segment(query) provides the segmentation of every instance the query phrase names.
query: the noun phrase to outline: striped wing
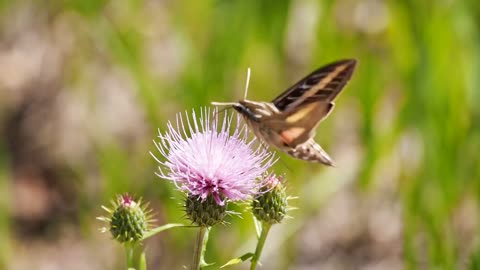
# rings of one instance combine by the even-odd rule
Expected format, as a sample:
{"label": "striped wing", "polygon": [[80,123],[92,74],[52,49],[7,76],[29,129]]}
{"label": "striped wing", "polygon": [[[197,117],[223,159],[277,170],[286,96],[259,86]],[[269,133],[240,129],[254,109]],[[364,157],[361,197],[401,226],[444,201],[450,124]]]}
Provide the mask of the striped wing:
{"label": "striped wing", "polygon": [[289,146],[287,153],[296,158],[312,162],[319,162],[330,166],[334,166],[333,161],[329,156],[313,139],[317,125],[334,109],[334,100],[344,87],[351,77],[356,65],[356,60],[350,59],[335,62],[318,69],[298,82],[283,93],[272,102],[281,113],[279,117],[283,119],[283,123],[277,125],[273,120],[270,125],[272,129],[277,130],[284,144]]}
{"label": "striped wing", "polygon": [[288,111],[297,108],[302,105],[314,102],[321,102],[329,105],[336,97],[344,87],[351,77],[356,65],[356,60],[352,59],[348,59],[335,62],[320,68],[316,70],[292,86],[271,102],[281,111]]}
{"label": "striped wing", "polygon": [[312,162],[319,162],[333,167],[333,161],[328,155],[313,139],[316,127],[332,110],[334,106],[333,101],[349,80],[355,68],[356,60],[349,59],[335,62],[318,69],[291,87],[271,102],[258,102],[243,100],[232,104],[233,108],[242,115],[256,135],[269,145],[274,146],[286,152],[296,158]]}

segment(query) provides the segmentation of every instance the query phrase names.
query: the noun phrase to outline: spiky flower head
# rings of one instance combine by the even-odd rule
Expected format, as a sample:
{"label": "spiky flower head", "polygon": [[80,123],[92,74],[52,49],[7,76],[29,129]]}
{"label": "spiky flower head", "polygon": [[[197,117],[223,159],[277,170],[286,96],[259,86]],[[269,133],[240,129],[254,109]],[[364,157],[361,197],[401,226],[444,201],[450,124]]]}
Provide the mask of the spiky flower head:
{"label": "spiky flower head", "polygon": [[102,231],[110,231],[113,237],[121,243],[134,242],[140,241],[148,230],[151,222],[151,212],[148,208],[148,205],[143,204],[141,200],[135,201],[129,194],[124,194],[122,195],[118,195],[116,200],[111,202],[112,206],[109,208],[103,206],[101,207],[109,213],[108,217],[99,217],[99,219],[108,223],[109,227],[107,228],[103,228]]}
{"label": "spiky flower head", "polygon": [[262,147],[253,148],[253,141],[248,141],[245,125],[239,125],[240,121],[238,116],[234,122],[233,117],[225,114],[220,123],[218,111],[206,108],[201,110],[199,120],[193,110],[190,118],[187,112],[184,119],[181,114],[177,114],[176,121],[176,128],[170,121],[167,126],[167,132],[159,134],[159,142],[154,142],[157,148],[166,161],[155,158],[161,165],[158,175],[162,178],[173,181],[179,189],[185,192],[190,198],[198,198],[202,201],[207,201],[210,195],[217,205],[223,206],[227,200],[233,201],[246,200],[254,194],[259,185],[258,178],[275,162],[272,154]]}
{"label": "spiky flower head", "polygon": [[252,211],[255,217],[262,222],[266,222],[270,224],[280,223],[282,221],[286,214],[288,206],[288,198],[285,191],[285,187],[282,182],[283,177],[279,177],[274,174],[270,174],[265,177],[263,181],[263,185],[255,196],[252,202]]}
{"label": "spiky flower head", "polygon": [[207,196],[206,200],[202,200],[199,196],[190,195],[186,197],[185,206],[185,210],[188,218],[196,225],[205,227],[209,227],[222,222],[224,218],[227,214],[227,203],[221,205],[216,202],[212,195]]}

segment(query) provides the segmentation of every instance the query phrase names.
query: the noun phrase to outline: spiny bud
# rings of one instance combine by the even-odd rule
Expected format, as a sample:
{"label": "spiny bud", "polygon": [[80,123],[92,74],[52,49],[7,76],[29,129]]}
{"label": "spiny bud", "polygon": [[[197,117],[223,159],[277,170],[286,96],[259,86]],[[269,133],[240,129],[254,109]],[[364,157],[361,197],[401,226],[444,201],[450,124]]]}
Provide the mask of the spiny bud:
{"label": "spiny bud", "polygon": [[112,201],[112,210],[108,208],[102,207],[110,214],[109,217],[98,218],[109,223],[109,228],[104,228],[103,231],[110,231],[113,237],[121,243],[130,242],[136,242],[142,239],[144,235],[148,230],[151,219],[150,212],[147,208],[147,206],[142,205],[141,199],[137,202],[128,194],[118,196],[116,201]]}
{"label": "spiny bud", "polygon": [[202,200],[199,196],[188,195],[185,202],[185,206],[187,217],[195,224],[199,226],[209,227],[221,222],[222,222],[227,213],[226,208],[227,203],[226,202],[222,205],[218,204],[212,195],[208,195],[206,199]]}
{"label": "spiny bud", "polygon": [[258,220],[272,224],[279,223],[282,221],[286,214],[288,205],[288,199],[286,194],[284,185],[282,183],[280,178],[273,174],[270,174],[263,179],[264,185],[260,189],[258,193],[254,196],[254,200],[252,202],[252,211],[254,215]]}

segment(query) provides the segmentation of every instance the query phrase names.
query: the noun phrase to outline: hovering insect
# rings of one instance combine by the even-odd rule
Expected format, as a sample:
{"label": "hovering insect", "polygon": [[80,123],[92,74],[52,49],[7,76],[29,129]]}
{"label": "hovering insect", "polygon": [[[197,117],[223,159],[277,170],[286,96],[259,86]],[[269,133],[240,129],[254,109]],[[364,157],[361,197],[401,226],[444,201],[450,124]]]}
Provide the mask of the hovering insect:
{"label": "hovering insect", "polygon": [[[273,146],[296,158],[312,162],[318,162],[334,167],[333,159],[314,141],[315,130],[319,123],[328,116],[335,106],[334,101],[351,77],[356,65],[356,59],[344,59],[319,68],[286,90],[271,102],[259,102],[247,100],[245,91],[245,99],[235,102],[220,103],[212,101],[212,105],[229,105],[242,115],[248,125],[255,135],[268,145]],[[246,89],[248,90],[249,70]]]}

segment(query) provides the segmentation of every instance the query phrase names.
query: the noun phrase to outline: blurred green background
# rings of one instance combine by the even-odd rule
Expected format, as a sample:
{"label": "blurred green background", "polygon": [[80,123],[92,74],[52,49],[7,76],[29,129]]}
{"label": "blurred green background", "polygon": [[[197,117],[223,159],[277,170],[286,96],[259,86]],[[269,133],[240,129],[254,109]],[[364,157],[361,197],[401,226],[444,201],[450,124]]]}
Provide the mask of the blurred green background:
{"label": "blurred green background", "polygon": [[[155,210],[157,223],[186,222],[181,206],[182,196],[170,183],[155,177],[156,165],[148,151],[156,152],[152,141],[176,113],[207,105],[212,101],[233,101],[242,98],[247,67],[252,67],[249,100],[270,100],[296,81],[317,67],[342,58],[357,58],[359,63],[351,82],[337,100],[335,112],[318,128],[317,139],[336,161],[336,169],[294,160],[282,154],[275,168],[277,173],[286,173],[289,194],[300,197],[291,203],[299,209],[289,214],[294,218],[272,228],[262,259],[264,269],[480,269],[480,106],[475,107],[480,98],[480,3],[476,0],[415,1],[359,0],[322,1],[304,0],[257,1],[251,0],[179,1],[91,0],[3,1],[0,5],[0,269],[120,269],[125,266],[121,247],[96,229],[104,225],[94,218],[104,214],[100,208],[116,194],[128,191],[144,197]],[[255,243],[252,219],[248,213],[242,213],[243,218],[231,217],[230,225],[216,227],[211,234],[206,258],[219,264],[253,249]],[[190,262],[195,230],[174,229],[149,240],[146,245],[150,269],[181,269]]]}

